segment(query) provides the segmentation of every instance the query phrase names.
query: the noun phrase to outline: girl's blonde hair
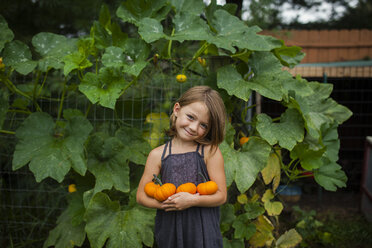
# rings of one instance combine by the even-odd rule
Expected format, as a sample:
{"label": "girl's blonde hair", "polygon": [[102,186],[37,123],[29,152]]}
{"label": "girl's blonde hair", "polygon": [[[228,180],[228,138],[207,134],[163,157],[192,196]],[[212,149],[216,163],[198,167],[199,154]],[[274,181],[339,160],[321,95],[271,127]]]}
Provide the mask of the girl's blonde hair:
{"label": "girl's blonde hair", "polygon": [[[223,101],[218,92],[207,86],[196,86],[187,90],[177,101],[181,107],[188,105],[195,102],[203,102],[207,106],[209,114],[209,122],[207,132],[200,140],[196,140],[201,144],[210,145],[212,150],[216,149],[219,144],[223,141],[225,134],[225,130],[226,112],[225,107]],[[170,128],[166,132],[168,136],[173,137],[177,135],[176,129],[175,127],[176,117],[173,112],[170,118]]]}

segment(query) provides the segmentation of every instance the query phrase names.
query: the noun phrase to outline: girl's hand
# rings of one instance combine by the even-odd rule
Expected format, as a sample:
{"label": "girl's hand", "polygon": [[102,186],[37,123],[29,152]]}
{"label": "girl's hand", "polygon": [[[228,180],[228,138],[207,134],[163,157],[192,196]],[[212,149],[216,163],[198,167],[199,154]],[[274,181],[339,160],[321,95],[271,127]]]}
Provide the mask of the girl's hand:
{"label": "girl's hand", "polygon": [[171,196],[166,200],[162,203],[162,208],[166,211],[178,211],[186,209],[195,205],[196,200],[199,195],[198,193],[196,194],[191,194],[187,192],[180,192]]}

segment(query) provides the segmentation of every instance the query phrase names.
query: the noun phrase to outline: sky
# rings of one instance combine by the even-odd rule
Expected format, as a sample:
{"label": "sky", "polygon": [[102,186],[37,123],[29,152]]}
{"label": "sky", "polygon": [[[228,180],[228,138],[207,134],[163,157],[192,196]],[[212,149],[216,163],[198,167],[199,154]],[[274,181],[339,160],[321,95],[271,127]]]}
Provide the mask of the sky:
{"label": "sky", "polygon": [[[284,21],[288,23],[292,20],[298,15],[299,17],[298,21],[301,23],[306,23],[318,20],[327,20],[331,13],[331,5],[323,2],[320,7],[313,8],[308,10],[300,9],[299,10],[291,9],[289,4],[287,3],[282,6],[281,10]],[[243,3],[243,9],[247,9],[249,5],[249,1],[245,0]],[[349,2],[350,6],[355,6],[359,0],[350,0]],[[243,21],[248,19],[248,13],[243,13],[242,17]],[[217,0],[217,4],[223,5],[227,2],[224,0]],[[345,10],[341,7],[339,7],[335,10],[340,14]],[[209,4],[211,0],[205,0],[203,1]]]}

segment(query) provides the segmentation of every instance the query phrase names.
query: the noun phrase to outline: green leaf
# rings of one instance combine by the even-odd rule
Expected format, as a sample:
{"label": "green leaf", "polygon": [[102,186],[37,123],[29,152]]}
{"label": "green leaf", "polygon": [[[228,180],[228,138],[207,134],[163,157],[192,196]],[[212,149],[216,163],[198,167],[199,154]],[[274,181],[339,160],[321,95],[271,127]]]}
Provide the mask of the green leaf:
{"label": "green leaf", "polygon": [[61,183],[64,178],[72,166],[79,174],[84,175],[86,170],[86,166],[84,158],[84,143],[92,129],[90,122],[82,116],[77,116],[72,118],[67,121],[64,128],[56,126],[51,116],[45,113],[36,112],[32,114],[22,123],[21,127],[17,129],[16,134],[18,141],[13,157],[13,170],[18,169],[29,163],[29,168],[34,173],[37,183],[49,176]]}
{"label": "green leaf", "polygon": [[6,119],[6,115],[8,111],[9,105],[9,95],[8,91],[3,88],[0,88],[0,129],[4,128],[3,127],[4,122]]}
{"label": "green leaf", "polygon": [[286,46],[283,41],[281,41],[282,45],[280,48],[275,48],[273,52],[274,52],[275,55],[280,61],[282,65],[292,68],[296,65],[300,63],[300,61],[305,57],[305,53],[301,52],[302,48],[297,46],[293,46],[289,47]]}
{"label": "green leaf", "polygon": [[259,138],[255,137],[251,137],[249,141],[243,146],[243,150],[239,152],[235,150],[225,142],[221,143],[220,148],[223,155],[225,161],[225,165],[226,181],[229,187],[234,180],[236,184],[238,189],[242,194],[243,193],[250,188],[256,179],[258,173],[264,168],[267,163],[271,149],[270,145],[263,140]]}
{"label": "green leaf", "polygon": [[127,73],[133,76],[138,77],[143,70],[149,63],[145,61],[138,61],[134,63],[129,65],[128,64],[124,65],[123,73]]}
{"label": "green leaf", "polygon": [[126,54],[131,57],[132,60],[137,61],[146,61],[151,51],[150,47],[144,40],[140,39],[132,38],[128,38],[125,42],[123,48]]}
{"label": "green leaf", "polygon": [[91,173],[95,176],[96,180],[94,191],[94,193],[99,192],[105,189],[109,190],[113,187],[123,192],[129,192],[130,188],[129,181],[129,169],[128,162],[125,156],[122,152],[123,148],[123,144],[118,138],[114,137],[108,137],[103,140],[96,140],[103,138],[99,134],[91,136],[93,137],[90,140],[90,147],[95,146],[95,150],[99,150],[99,156],[90,156],[88,163],[88,168]]}
{"label": "green leaf", "polygon": [[274,145],[278,143],[282,147],[287,149],[291,151],[296,144],[303,141],[304,137],[304,123],[302,117],[300,113],[294,109],[288,109],[280,116],[280,123],[273,123],[271,118],[265,114],[259,114],[257,117],[257,130],[260,134],[262,138],[266,140],[270,145]]}
{"label": "green leaf", "polygon": [[338,124],[340,124],[347,120],[353,113],[347,108],[339,104],[329,97],[331,90],[331,86],[326,84],[322,84],[317,82],[310,82],[309,85],[312,90],[312,94],[305,96],[297,95],[290,99],[288,107],[297,109],[302,115],[305,122],[305,127],[309,134],[316,139],[319,139],[321,136],[321,130],[323,125],[329,125],[335,122]]}
{"label": "green leaf", "polygon": [[100,70],[98,75],[93,73],[89,72],[85,74],[83,80],[79,86],[79,90],[94,104],[98,102],[102,106],[114,109],[117,100],[120,96],[122,92],[129,83],[125,81],[121,72],[115,68],[111,68],[105,67]]}
{"label": "green leaf", "polygon": [[90,32],[90,36],[94,41],[94,45],[99,49],[104,49],[110,46],[112,46],[112,37],[105,28],[106,27],[102,26],[100,22],[96,21],[94,21],[93,25],[91,28]]}
{"label": "green leaf", "polygon": [[32,39],[32,43],[36,51],[43,57],[38,61],[38,65],[41,71],[46,71],[50,68],[61,69],[64,67],[63,61],[63,57],[77,50],[77,39],[69,39],[64,36],[51,33],[42,32],[36,35]]}
{"label": "green leaf", "polygon": [[154,210],[136,206],[132,208],[128,208],[124,210],[120,210],[119,202],[112,202],[107,195],[103,193],[97,193],[92,198],[86,210],[85,217],[86,225],[85,229],[92,248],[100,248],[104,246],[108,248],[114,248],[118,247],[129,248],[142,248],[144,243],[147,246],[152,247],[153,243],[153,229],[155,214]]}
{"label": "green leaf", "polygon": [[143,139],[141,131],[135,128],[121,127],[116,133],[115,135],[122,143],[124,147],[121,152],[125,158],[137,164],[141,165],[145,165],[147,157],[151,150],[151,148],[147,141]]}
{"label": "green leaf", "polygon": [[225,237],[223,237],[223,247],[226,248],[242,248],[246,247],[244,245],[244,240],[242,239],[237,239],[229,240]]}
{"label": "green leaf", "polygon": [[138,33],[141,35],[142,39],[148,43],[149,43],[153,42],[162,38],[165,38],[166,36],[163,32],[163,27],[159,21],[151,18],[143,18],[139,23]]}
{"label": "green leaf", "polygon": [[245,100],[243,101],[248,101],[252,93],[250,85],[247,81],[245,81],[233,65],[228,65],[222,67],[218,69],[217,74],[217,83],[218,87],[226,90],[229,94],[230,95],[234,95],[239,98]]}
{"label": "green leaf", "polygon": [[82,195],[75,193],[70,194],[68,207],[59,217],[57,221],[57,226],[49,232],[49,235],[43,246],[44,248],[52,246],[56,248],[72,248],[76,246],[82,246],[85,239],[86,234],[84,229],[85,227],[85,223],[83,220],[85,210],[82,199]]}
{"label": "green leaf", "polygon": [[234,228],[234,238],[237,239],[244,239],[242,238],[249,240],[256,231],[256,227],[255,226],[251,221],[248,215],[246,214],[242,214],[237,216],[232,225]]}
{"label": "green leaf", "polygon": [[221,213],[220,228],[222,233],[223,233],[230,230],[230,228],[236,217],[234,213],[235,212],[234,207],[232,204],[225,204],[221,206]]}
{"label": "green leaf", "polygon": [[324,159],[324,163],[322,167],[321,167],[317,170],[314,171],[314,177],[317,183],[327,190],[332,191],[336,191],[338,187],[339,188],[346,187],[347,176],[346,175],[342,169],[342,167],[336,163],[328,160]]}
{"label": "green leaf", "polygon": [[129,0],[122,2],[115,14],[125,22],[129,22],[137,25],[143,19],[147,17],[152,18],[159,21],[163,20],[167,15],[170,10],[170,6],[167,6],[169,1],[165,0],[152,1],[144,0]]}
{"label": "green leaf", "polygon": [[5,44],[5,47],[3,53],[3,63],[7,66],[12,66],[15,70],[21,74],[26,75],[33,71],[37,64],[37,62],[32,60],[32,55],[30,50],[28,46],[22,42],[17,40]]}
{"label": "green leaf", "polygon": [[175,26],[174,25],[175,30],[174,35],[170,37],[165,38],[175,40],[182,42],[185,40],[208,40],[212,39],[212,34],[209,27],[205,21],[198,16],[193,15],[189,12],[181,12],[174,17],[173,21]]}
{"label": "green leaf", "polygon": [[302,167],[305,169],[310,171],[314,169],[320,168],[323,164],[322,157],[325,151],[325,148],[320,149],[318,150],[314,150],[310,149],[308,144],[304,143],[298,143],[290,153],[290,157],[293,159],[299,159]]}
{"label": "green leaf", "polygon": [[294,228],[287,231],[282,235],[280,236],[276,242],[276,248],[291,248],[295,247],[302,242],[302,238],[301,236]]}
{"label": "green leaf", "polygon": [[205,5],[203,1],[201,0],[170,0],[171,5],[174,7],[177,14],[180,13],[187,13],[195,16],[199,16],[203,11],[205,7]]}
{"label": "green leaf", "polygon": [[109,28],[110,30],[111,22],[111,15],[108,7],[105,3],[101,5],[99,16],[99,22],[101,25],[103,27],[108,30]]}
{"label": "green leaf", "polygon": [[265,210],[266,209],[262,208],[259,202],[251,202],[244,205],[244,210],[246,211],[245,215],[246,214],[248,218],[253,220],[254,219],[263,214],[264,214]]}
{"label": "green leaf", "polygon": [[110,46],[105,49],[105,53],[102,56],[102,62],[104,66],[109,67],[122,67],[125,63],[126,59],[125,58],[124,51],[123,49],[118,47]]}
{"label": "green leaf", "polygon": [[3,17],[4,16],[0,15],[0,34],[1,32],[0,41],[0,52],[2,51],[6,43],[13,41],[14,35],[11,29],[10,30],[6,21]]}
{"label": "green leaf", "polygon": [[64,71],[64,75],[66,76],[72,71],[76,69],[79,70],[83,70],[92,66],[93,65],[87,58],[85,54],[78,51],[65,56],[63,59],[64,64],[65,62]]}
{"label": "green leaf", "polygon": [[262,31],[257,27],[248,27],[245,23],[235,16],[222,9],[219,9],[214,12],[214,17],[211,21],[211,25],[216,31],[216,35],[210,40],[207,42],[214,44],[218,47],[225,49],[233,53],[237,52],[236,51],[235,46],[243,49],[245,48],[249,50],[256,51],[270,51],[274,48],[282,46],[281,45],[280,41],[272,42],[276,39],[272,38],[269,39],[257,34],[257,32]]}

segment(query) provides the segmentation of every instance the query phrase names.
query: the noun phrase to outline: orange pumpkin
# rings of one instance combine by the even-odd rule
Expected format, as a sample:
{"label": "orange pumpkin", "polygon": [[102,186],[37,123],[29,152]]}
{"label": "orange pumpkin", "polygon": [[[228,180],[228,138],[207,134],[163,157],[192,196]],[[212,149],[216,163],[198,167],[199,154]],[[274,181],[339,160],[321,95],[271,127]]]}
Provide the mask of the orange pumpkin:
{"label": "orange pumpkin", "polygon": [[152,182],[147,183],[144,188],[145,193],[150,197],[154,197],[154,195],[156,191],[160,186],[161,185],[154,183],[156,182],[150,181]]}
{"label": "orange pumpkin", "polygon": [[247,142],[249,141],[249,137],[248,137],[242,136],[244,137],[241,137],[239,141],[241,146]]}
{"label": "orange pumpkin", "polygon": [[154,198],[159,201],[161,202],[167,199],[172,195],[176,193],[176,187],[174,184],[170,183],[166,183],[162,185],[155,191]]}
{"label": "orange pumpkin", "polygon": [[187,192],[191,194],[195,194],[196,192],[196,185],[194,183],[188,182],[189,183],[181,184],[181,185],[177,187],[176,193],[181,192]]}
{"label": "orange pumpkin", "polygon": [[218,189],[218,184],[213,181],[209,181],[202,183],[198,184],[197,188],[197,192],[201,195],[210,195],[216,193]]}
{"label": "orange pumpkin", "polygon": [[176,193],[176,186],[173,184],[172,183],[168,183],[162,184],[161,180],[154,174],[153,173],[154,178],[153,181],[160,187],[157,187],[154,193],[153,197],[157,200],[161,202],[165,200],[170,196]]}

